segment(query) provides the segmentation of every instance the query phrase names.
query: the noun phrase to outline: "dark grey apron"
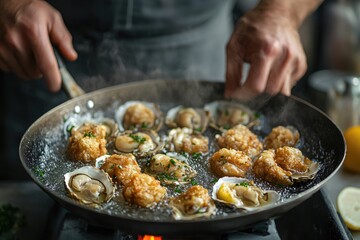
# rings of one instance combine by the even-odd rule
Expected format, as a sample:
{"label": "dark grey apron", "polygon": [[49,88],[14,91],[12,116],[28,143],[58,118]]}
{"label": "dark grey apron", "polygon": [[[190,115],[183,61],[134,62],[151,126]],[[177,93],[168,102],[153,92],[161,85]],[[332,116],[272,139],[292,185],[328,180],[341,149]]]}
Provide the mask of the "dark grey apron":
{"label": "dark grey apron", "polygon": [[[159,0],[155,1],[135,0],[120,1],[102,0],[80,0],[78,1],[58,1],[53,5],[62,12],[64,19],[72,34],[75,48],[79,55],[78,61],[67,64],[69,70],[83,89],[89,91],[126,82],[157,78],[174,79],[185,79],[223,81],[225,73],[225,46],[232,31],[232,24],[231,13],[232,1],[205,0],[201,1],[187,0],[179,1]],[[0,179],[14,179],[25,178],[26,175],[18,159],[18,145],[23,134],[30,125],[34,121],[44,113],[68,99],[63,92],[52,94],[47,91],[42,81],[23,82],[12,75],[3,75],[1,82],[2,86],[0,91],[5,100],[2,104],[4,108],[1,121],[1,132],[6,140],[1,146],[2,158],[2,170],[0,170]]]}

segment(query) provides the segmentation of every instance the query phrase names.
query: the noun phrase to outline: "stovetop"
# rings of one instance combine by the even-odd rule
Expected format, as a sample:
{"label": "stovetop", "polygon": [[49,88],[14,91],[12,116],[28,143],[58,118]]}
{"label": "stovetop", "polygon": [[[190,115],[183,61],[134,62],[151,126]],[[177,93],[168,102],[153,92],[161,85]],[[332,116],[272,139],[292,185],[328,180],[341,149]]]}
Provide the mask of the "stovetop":
{"label": "stovetop", "polygon": [[[245,239],[249,240],[256,239],[330,239],[351,239],[351,235],[344,226],[343,223],[325,194],[321,190],[310,198],[298,206],[277,218],[255,224],[251,228],[243,229],[237,232],[229,233],[219,233],[218,235],[178,236],[162,236],[162,240],[197,239],[217,240],[230,239]],[[90,225],[83,219],[65,210],[58,205],[54,205],[52,212],[47,222],[46,230],[44,234],[44,239],[56,239],[60,240],[79,239],[125,240],[142,239],[136,234],[127,232],[122,230]]]}

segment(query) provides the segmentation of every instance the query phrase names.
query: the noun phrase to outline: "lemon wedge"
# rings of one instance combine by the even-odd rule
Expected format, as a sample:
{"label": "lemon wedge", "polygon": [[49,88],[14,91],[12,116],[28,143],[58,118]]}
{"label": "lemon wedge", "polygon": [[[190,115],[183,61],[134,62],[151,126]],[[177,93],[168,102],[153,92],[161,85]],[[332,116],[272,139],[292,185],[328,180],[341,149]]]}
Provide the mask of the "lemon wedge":
{"label": "lemon wedge", "polygon": [[230,189],[229,184],[225,184],[223,183],[218,190],[217,194],[217,198],[224,201],[228,203],[235,204],[236,204],[237,200],[234,196],[233,193],[234,192]]}
{"label": "lemon wedge", "polygon": [[348,228],[352,230],[360,230],[360,188],[350,187],[346,187],[340,192],[338,196],[337,201],[338,210]]}

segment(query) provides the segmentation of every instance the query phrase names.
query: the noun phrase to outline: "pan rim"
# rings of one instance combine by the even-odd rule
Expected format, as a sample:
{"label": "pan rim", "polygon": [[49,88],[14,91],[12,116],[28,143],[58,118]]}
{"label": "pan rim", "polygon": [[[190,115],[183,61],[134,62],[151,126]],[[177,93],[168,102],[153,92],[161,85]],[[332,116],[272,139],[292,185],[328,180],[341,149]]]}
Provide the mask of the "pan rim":
{"label": "pan rim", "polygon": [[[164,82],[164,79],[153,79],[123,84],[109,87],[90,92],[76,98],[68,100],[52,109],[47,112],[37,119],[25,132],[20,142],[19,149],[20,160],[27,173],[35,183],[49,195],[53,198],[56,197],[55,201],[59,202],[58,199],[70,205],[75,205],[85,211],[91,211],[98,215],[110,216],[116,218],[120,218],[134,222],[138,222],[152,224],[171,224],[175,223],[179,225],[187,225],[196,222],[205,224],[211,222],[218,222],[235,219],[246,216],[250,216],[266,210],[270,208],[275,209],[279,209],[290,204],[294,199],[294,197],[289,198],[275,205],[267,206],[257,211],[251,212],[245,212],[240,214],[236,214],[228,216],[216,216],[216,218],[189,220],[154,220],[152,221],[144,219],[139,219],[134,217],[123,215],[124,216],[113,215],[98,211],[95,209],[79,203],[74,200],[48,188],[38,178],[27,166],[22,154],[25,146],[26,137],[32,131],[34,126],[50,115],[64,108],[68,105],[97,96],[106,92],[116,91],[119,89],[130,87],[135,87],[136,85],[151,84],[155,84]],[[343,151],[343,157],[340,163],[333,172],[332,172],[325,178],[315,185],[297,195],[296,198],[304,200],[308,198],[317,191],[331,178],[336,174],[341,167],[346,155],[346,143],[343,135],[341,131],[333,121],[323,112],[314,106],[299,97],[293,96],[288,97],[315,110],[328,120],[339,132],[342,138],[340,141],[344,144],[341,148]],[[193,82],[190,80],[178,80],[176,81]],[[205,83],[214,83],[210,81],[198,81]],[[215,82],[215,83],[224,84],[220,82]]]}

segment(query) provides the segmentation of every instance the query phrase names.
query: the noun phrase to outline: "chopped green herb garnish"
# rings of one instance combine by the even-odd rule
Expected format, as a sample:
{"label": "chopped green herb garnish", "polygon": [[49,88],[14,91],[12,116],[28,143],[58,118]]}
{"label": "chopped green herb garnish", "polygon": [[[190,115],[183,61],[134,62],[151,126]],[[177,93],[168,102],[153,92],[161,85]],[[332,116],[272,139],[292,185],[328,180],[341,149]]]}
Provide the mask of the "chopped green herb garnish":
{"label": "chopped green herb garnish", "polygon": [[141,128],[145,129],[149,127],[148,123],[144,122],[141,124]]}
{"label": "chopped green herb garnish", "polygon": [[219,180],[216,178],[212,180],[211,179],[211,183],[215,183]]}
{"label": "chopped green herb garnish", "polygon": [[110,169],[113,169],[115,166],[113,163],[110,167]]}
{"label": "chopped green herb garnish", "polygon": [[35,174],[39,177],[42,178],[43,178],[45,174],[45,170],[39,167],[38,167],[34,169]]}
{"label": "chopped green herb garnish", "polygon": [[161,181],[166,179],[167,180],[174,180],[174,181],[178,180],[176,177],[166,173],[159,173],[157,176],[157,178]]}
{"label": "chopped green herb garnish", "polygon": [[4,237],[4,239],[18,239],[16,235],[17,235],[19,229],[23,228],[26,224],[26,222],[25,215],[21,212],[20,212],[19,208],[15,207],[10,204],[5,204],[0,206],[0,238]]}
{"label": "chopped green herb garnish", "polygon": [[193,186],[198,184],[196,180],[195,179],[191,179],[190,182],[191,186],[192,184]]}
{"label": "chopped green herb garnish", "polygon": [[138,135],[134,134],[130,134],[129,136],[136,142],[140,144],[143,144],[146,140],[146,139]]}
{"label": "chopped green herb garnish", "polygon": [[255,118],[257,119],[261,117],[261,114],[258,112],[257,111],[254,115]]}
{"label": "chopped green herb garnish", "polygon": [[86,132],[85,134],[84,132],[84,137],[88,137],[95,138],[96,136],[91,132]]}
{"label": "chopped green herb garnish", "polygon": [[124,168],[120,165],[118,165],[118,169],[122,170]]}
{"label": "chopped green herb garnish", "polygon": [[281,188],[283,188],[285,186],[281,184],[277,184],[276,187]]}
{"label": "chopped green herb garnish", "polygon": [[243,182],[239,183],[240,186],[247,187],[249,186],[249,182]]}
{"label": "chopped green herb garnish", "polygon": [[193,129],[195,132],[201,132],[202,130],[202,128],[201,127],[198,127]]}
{"label": "chopped green herb garnish", "polygon": [[174,190],[174,192],[178,193],[182,193],[181,188],[180,190],[177,186]]}
{"label": "chopped green herb garnish", "polygon": [[192,154],[192,155],[194,159],[198,159],[203,155],[199,152],[195,153]]}
{"label": "chopped green herb garnish", "polygon": [[175,166],[176,166],[176,161],[175,160],[171,158],[170,161],[171,164]]}
{"label": "chopped green herb garnish", "polygon": [[188,153],[184,151],[180,152],[180,154],[181,155],[187,158],[189,157]]}
{"label": "chopped green herb garnish", "polygon": [[231,125],[230,124],[226,124],[222,127],[227,130],[231,128]]}
{"label": "chopped green herb garnish", "polygon": [[70,125],[69,127],[68,125],[67,132],[71,133],[72,129],[76,126],[73,125]]}

